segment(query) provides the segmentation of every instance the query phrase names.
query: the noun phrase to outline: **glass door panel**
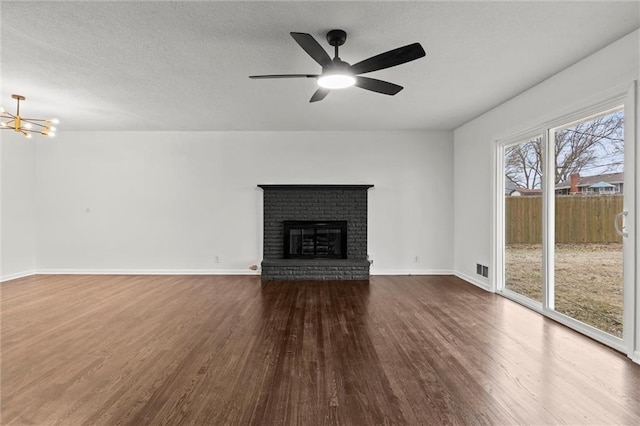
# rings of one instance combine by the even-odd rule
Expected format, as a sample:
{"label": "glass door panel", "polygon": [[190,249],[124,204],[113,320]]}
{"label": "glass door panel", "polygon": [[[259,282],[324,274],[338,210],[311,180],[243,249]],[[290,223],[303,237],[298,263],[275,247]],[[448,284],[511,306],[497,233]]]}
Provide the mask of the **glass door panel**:
{"label": "glass door panel", "polygon": [[543,232],[542,176],[542,136],[504,147],[504,164],[505,183],[504,192],[504,288],[534,301],[542,302],[543,268],[542,238]]}
{"label": "glass door panel", "polygon": [[614,336],[622,338],[623,308],[623,238],[616,228],[620,228],[623,220],[624,154],[624,112],[621,107],[553,130],[555,162],[555,210],[554,307],[556,311]]}

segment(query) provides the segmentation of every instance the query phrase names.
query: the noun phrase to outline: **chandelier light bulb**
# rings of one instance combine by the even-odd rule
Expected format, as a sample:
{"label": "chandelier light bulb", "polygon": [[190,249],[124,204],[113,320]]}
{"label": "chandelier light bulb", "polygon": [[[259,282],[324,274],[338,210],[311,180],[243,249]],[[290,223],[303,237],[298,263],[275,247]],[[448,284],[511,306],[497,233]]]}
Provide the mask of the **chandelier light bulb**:
{"label": "chandelier light bulb", "polygon": [[0,127],[1,126],[5,128],[7,127],[7,123],[3,121],[3,122],[0,123]]}
{"label": "chandelier light bulb", "polygon": [[53,132],[54,132],[58,129],[55,127],[50,127],[49,130]]}
{"label": "chandelier light bulb", "polygon": [[25,123],[23,127],[27,129],[31,129],[33,127],[32,124],[27,122],[28,123]]}
{"label": "chandelier light bulb", "polygon": [[25,137],[29,139],[32,138],[32,134],[30,133],[25,133],[25,135],[24,133]]}

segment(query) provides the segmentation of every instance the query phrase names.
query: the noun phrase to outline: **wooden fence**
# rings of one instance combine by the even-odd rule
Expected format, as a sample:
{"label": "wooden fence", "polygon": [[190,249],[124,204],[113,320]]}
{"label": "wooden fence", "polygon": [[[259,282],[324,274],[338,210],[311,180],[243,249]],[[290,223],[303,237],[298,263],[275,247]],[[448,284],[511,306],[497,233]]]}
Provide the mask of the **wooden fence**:
{"label": "wooden fence", "polygon": [[[622,242],[622,237],[615,232],[614,223],[616,214],[623,210],[623,197],[618,195],[581,196],[568,195],[556,197],[555,208],[555,237],[557,243],[601,243]],[[505,197],[505,204],[506,214],[505,233],[506,243],[542,243],[542,197],[536,196],[522,196],[520,197]]]}

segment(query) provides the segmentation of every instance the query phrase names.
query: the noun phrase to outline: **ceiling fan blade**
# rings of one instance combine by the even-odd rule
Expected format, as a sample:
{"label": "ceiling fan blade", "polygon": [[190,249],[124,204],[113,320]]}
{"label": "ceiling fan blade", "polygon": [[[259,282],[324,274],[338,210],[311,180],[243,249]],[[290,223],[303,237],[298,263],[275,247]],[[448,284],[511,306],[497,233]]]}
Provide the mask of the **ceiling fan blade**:
{"label": "ceiling fan blade", "polygon": [[366,77],[358,76],[356,79],[355,86],[371,91],[388,95],[394,95],[401,91],[403,87],[392,83],[376,79]]}
{"label": "ceiling fan blade", "polygon": [[409,45],[388,51],[364,60],[351,66],[351,70],[356,74],[361,74],[379,70],[395,66],[415,60],[425,56],[426,54],[420,43],[414,43]]}
{"label": "ceiling fan blade", "polygon": [[299,45],[319,64],[324,67],[331,63],[331,58],[318,42],[310,34],[304,33],[291,32],[290,34]]}
{"label": "ceiling fan blade", "polygon": [[309,102],[315,102],[319,101],[323,99],[329,94],[330,90],[331,89],[322,88],[318,88],[311,98]]}
{"label": "ceiling fan blade", "polygon": [[254,79],[263,79],[284,78],[315,78],[319,77],[319,75],[305,74],[277,74],[275,75],[255,75],[249,76],[249,78]]}

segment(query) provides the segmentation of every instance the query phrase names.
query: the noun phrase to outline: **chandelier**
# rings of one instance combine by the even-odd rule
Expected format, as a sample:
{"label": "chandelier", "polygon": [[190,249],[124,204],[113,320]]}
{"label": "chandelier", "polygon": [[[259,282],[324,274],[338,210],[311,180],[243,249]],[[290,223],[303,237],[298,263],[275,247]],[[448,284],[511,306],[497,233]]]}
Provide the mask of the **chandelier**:
{"label": "chandelier", "polygon": [[17,108],[15,116],[2,108],[0,108],[0,117],[3,121],[0,122],[0,129],[5,130],[11,129],[22,134],[27,138],[31,138],[33,133],[42,134],[40,135],[51,137],[55,136],[56,127],[51,125],[59,123],[57,119],[47,119],[25,118],[20,116],[20,101],[24,101],[25,97],[21,95],[13,94],[11,97],[17,101]]}

